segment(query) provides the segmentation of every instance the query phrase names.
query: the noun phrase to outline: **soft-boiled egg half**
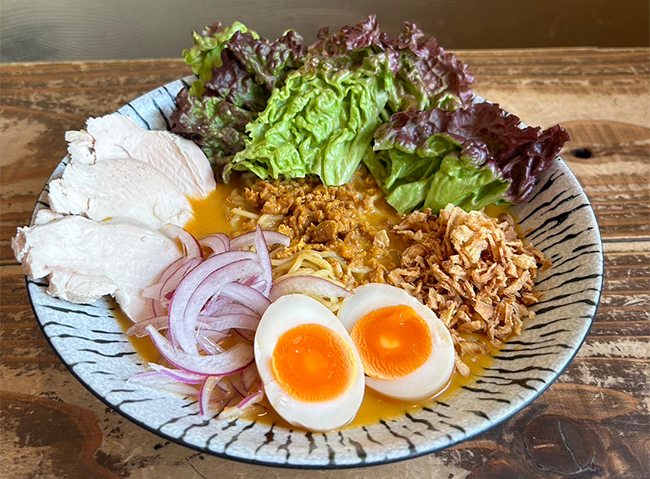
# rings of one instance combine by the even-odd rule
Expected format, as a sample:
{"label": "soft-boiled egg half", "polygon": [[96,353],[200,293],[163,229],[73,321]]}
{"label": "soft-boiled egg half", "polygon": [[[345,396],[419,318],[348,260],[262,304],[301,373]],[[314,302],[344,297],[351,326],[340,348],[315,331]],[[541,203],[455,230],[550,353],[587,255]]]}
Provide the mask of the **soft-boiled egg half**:
{"label": "soft-boiled egg half", "polygon": [[298,294],[290,294],[281,297],[271,304],[265,312],[258,326],[254,342],[255,361],[262,380],[267,398],[277,413],[289,423],[313,431],[327,431],[344,426],[353,419],[361,404],[365,388],[362,362],[347,331],[332,312],[313,298]]}
{"label": "soft-boiled egg half", "polygon": [[455,354],[451,335],[441,320],[427,307],[403,290],[386,284],[367,284],[356,289],[353,295],[345,300],[338,313],[338,318],[348,331],[360,356],[366,376],[365,381],[370,388],[386,396],[407,401],[418,401],[430,398],[445,387],[453,371]]}

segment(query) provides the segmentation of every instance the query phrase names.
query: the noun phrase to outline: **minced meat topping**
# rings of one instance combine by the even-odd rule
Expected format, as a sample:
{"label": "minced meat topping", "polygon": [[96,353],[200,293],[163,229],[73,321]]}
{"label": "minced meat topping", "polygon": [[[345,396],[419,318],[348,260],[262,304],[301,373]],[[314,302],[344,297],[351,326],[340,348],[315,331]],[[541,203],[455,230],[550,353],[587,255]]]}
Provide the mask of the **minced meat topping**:
{"label": "minced meat topping", "polygon": [[374,213],[373,198],[379,191],[373,178],[368,174],[357,172],[351,183],[336,187],[326,187],[317,179],[310,178],[287,180],[264,181],[260,180],[244,190],[244,198],[250,207],[263,214],[283,216],[278,225],[278,231],[292,238],[291,246],[279,255],[291,256],[306,245],[315,250],[332,250],[347,261],[351,270],[367,270],[368,274],[362,275],[366,281],[383,281],[382,274],[386,265],[396,267],[399,262],[395,254],[392,259],[387,257],[387,248],[390,242],[385,229],[393,225],[384,216],[383,225],[369,222],[366,215]]}

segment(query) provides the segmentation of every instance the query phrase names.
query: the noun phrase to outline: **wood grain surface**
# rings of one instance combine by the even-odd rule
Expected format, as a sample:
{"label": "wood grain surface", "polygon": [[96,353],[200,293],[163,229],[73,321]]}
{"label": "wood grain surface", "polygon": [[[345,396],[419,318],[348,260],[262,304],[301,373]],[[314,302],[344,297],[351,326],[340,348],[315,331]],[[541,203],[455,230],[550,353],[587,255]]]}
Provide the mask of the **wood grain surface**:
{"label": "wood grain surface", "polygon": [[342,471],[301,471],[259,467],[216,458],[164,441],[107,408],[71,376],[49,346],[36,323],[27,296],[22,270],[13,257],[9,242],[17,227],[28,223],[37,196],[52,170],[65,154],[64,131],[83,127],[86,117],[107,114],[128,101],[160,85],[190,73],[180,60],[84,63],[19,64],[0,66],[1,197],[0,224],[0,342],[1,357],[0,476],[10,478],[265,478],[466,478],[650,478],[650,109],[649,50],[544,49],[544,50],[459,51],[477,78],[475,91],[521,117],[526,123],[546,126],[562,122],[573,138],[562,155],[583,186],[594,207],[602,233],[605,252],[605,281],[600,307],[586,342],[561,378],[529,406],[503,424],[473,439],[441,452],[395,464]]}

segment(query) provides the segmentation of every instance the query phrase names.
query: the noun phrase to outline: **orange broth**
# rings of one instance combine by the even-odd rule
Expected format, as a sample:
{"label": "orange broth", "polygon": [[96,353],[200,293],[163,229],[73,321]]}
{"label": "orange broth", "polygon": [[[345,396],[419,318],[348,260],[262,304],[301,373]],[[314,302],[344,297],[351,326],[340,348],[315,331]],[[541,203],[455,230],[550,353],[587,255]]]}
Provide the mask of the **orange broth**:
{"label": "orange broth", "polygon": [[[358,427],[376,423],[380,420],[389,420],[434,404],[438,401],[444,401],[463,387],[474,382],[477,376],[483,369],[492,365],[494,355],[498,354],[499,349],[490,344],[484,336],[473,334],[460,334],[465,338],[484,342],[490,350],[490,355],[476,353],[467,355],[463,360],[469,367],[471,372],[468,377],[462,377],[455,369],[445,388],[433,398],[414,404],[388,398],[367,388],[362,404],[353,421],[345,427]],[[215,190],[206,199],[191,201],[195,217],[184,228],[198,238],[217,233],[236,234],[236,229],[232,224],[226,208],[229,196],[235,188],[245,186],[238,176],[232,180],[230,184],[219,183]],[[145,361],[154,362],[161,357],[148,337],[142,338],[128,337],[134,348]],[[283,425],[289,428],[295,428],[282,419],[265,401],[267,407],[265,412],[258,414],[250,414],[245,418],[263,423]],[[372,214],[370,219],[385,224],[387,219],[400,218],[387,203],[383,202]],[[116,307],[115,317],[124,331],[132,324]],[[489,207],[484,211],[490,216],[495,217],[509,210],[502,207]]]}
{"label": "orange broth", "polygon": [[198,239],[211,234],[224,233],[229,235],[236,232],[230,221],[225,205],[235,186],[232,181],[229,184],[219,183],[213,192],[207,198],[198,200],[196,199],[190,199],[194,214],[194,218],[187,223],[184,228]]}
{"label": "orange broth", "polygon": [[[157,362],[160,358],[160,354],[148,335],[141,338],[134,336],[128,336],[127,338],[138,355],[146,362]],[[121,329],[125,332],[134,324],[120,309],[116,302],[111,300],[114,307],[113,311],[113,315]]]}

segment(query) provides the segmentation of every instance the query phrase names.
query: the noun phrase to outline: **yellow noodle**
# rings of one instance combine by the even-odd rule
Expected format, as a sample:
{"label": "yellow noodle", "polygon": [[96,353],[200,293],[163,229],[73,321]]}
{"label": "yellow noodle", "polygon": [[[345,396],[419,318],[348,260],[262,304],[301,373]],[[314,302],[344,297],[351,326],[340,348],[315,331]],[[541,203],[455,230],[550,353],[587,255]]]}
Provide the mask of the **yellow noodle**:
{"label": "yellow noodle", "polygon": [[[312,251],[305,252],[301,252],[298,256],[299,260],[300,260],[299,264],[305,261],[309,261],[318,267],[331,271],[332,271],[331,265],[325,260],[318,255],[318,252]],[[295,271],[299,266],[295,267],[292,267],[290,271]]]}
{"label": "yellow noodle", "polygon": [[309,274],[330,279],[340,284],[344,283],[339,279],[343,276],[339,266],[336,268],[322,257],[323,253],[311,250],[307,250],[298,253],[288,258],[280,260],[274,259],[272,261],[273,272],[276,280],[279,280],[285,277],[293,276],[301,274]]}
{"label": "yellow noodle", "polygon": [[244,198],[240,196],[235,196],[232,200],[233,205],[234,205],[242,209],[244,209],[248,206]]}
{"label": "yellow noodle", "polygon": [[367,274],[371,272],[373,268],[362,266],[358,266],[360,267],[356,267],[350,268],[350,272],[354,274]]}
{"label": "yellow noodle", "polygon": [[257,220],[260,216],[261,215],[248,211],[244,210],[240,208],[232,208],[229,213],[233,214],[243,216],[248,218]]}
{"label": "yellow noodle", "polygon": [[256,223],[264,229],[273,229],[273,230],[277,229],[278,224],[284,217],[281,215],[262,214]]}

